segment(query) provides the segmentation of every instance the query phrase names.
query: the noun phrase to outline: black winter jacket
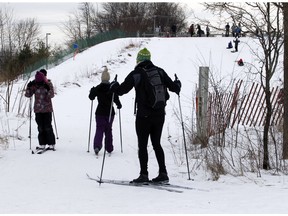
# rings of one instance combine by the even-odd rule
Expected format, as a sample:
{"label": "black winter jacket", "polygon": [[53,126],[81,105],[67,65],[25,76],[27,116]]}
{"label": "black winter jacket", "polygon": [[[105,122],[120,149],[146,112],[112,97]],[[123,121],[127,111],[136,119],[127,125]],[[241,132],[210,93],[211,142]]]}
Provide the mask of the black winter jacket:
{"label": "black winter jacket", "polygon": [[[101,83],[95,87],[92,87],[89,94],[89,99],[92,100],[94,100],[97,96],[98,104],[96,111],[96,115],[107,116],[111,115],[110,114],[111,105],[112,99],[112,95],[113,93],[109,91],[110,89],[110,83]],[[117,106],[117,108],[121,108],[122,106],[118,95],[114,94],[114,102]],[[115,114],[115,111],[113,106],[112,111],[112,116],[116,115]]]}
{"label": "black winter jacket", "polygon": [[[117,88],[116,88],[114,92],[120,96],[127,93],[134,87],[136,91],[137,116],[141,116],[142,117],[152,115],[164,115],[165,113],[165,108],[156,110],[152,108],[148,105],[147,97],[142,84],[141,81],[141,74],[143,73],[143,69],[150,69],[154,67],[158,69],[162,73],[159,73],[163,75],[162,79],[164,83],[169,90],[170,91],[175,92],[180,91],[180,87],[171,80],[171,79],[163,69],[158,67],[154,65],[151,61],[147,60],[142,62],[137,65],[136,66],[134,70],[128,74],[123,83]],[[168,96],[167,100],[169,98],[169,94]]]}

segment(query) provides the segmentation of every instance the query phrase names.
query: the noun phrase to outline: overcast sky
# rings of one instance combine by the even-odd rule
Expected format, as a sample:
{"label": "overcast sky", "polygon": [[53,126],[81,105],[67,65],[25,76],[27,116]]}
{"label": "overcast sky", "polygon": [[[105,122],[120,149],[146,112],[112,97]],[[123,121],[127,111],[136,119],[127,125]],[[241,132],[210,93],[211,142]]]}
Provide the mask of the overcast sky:
{"label": "overcast sky", "polygon": [[52,33],[48,37],[50,43],[52,44],[57,43],[55,44],[63,43],[65,36],[60,29],[61,28],[61,24],[68,20],[68,15],[77,9],[79,3],[75,2],[65,3],[67,2],[56,3],[52,2],[52,3],[43,2],[45,3],[21,2],[17,3],[11,2],[13,3],[0,3],[1,8],[4,5],[8,7],[9,9],[13,9],[15,19],[36,18],[41,27],[42,33],[43,38],[45,39],[47,33]]}
{"label": "overcast sky", "polygon": [[[60,44],[64,42],[65,35],[63,33],[59,28],[61,28],[61,23],[62,23],[68,20],[68,16],[71,12],[76,11],[78,7],[80,2],[71,0],[71,2],[66,2],[62,0],[60,3],[56,2],[52,2],[55,0],[50,1],[50,3],[44,2],[39,3],[37,2],[17,2],[9,1],[9,3],[0,3],[0,7],[4,6],[10,8],[8,9],[13,9],[15,18],[18,19],[32,18],[36,18],[41,27],[43,39],[45,39],[47,32],[52,34],[48,36],[49,44]],[[180,1],[189,5],[188,7],[195,10],[199,7],[197,3],[193,3],[193,7],[188,1]],[[96,4],[97,1],[92,1]],[[100,3],[100,1],[97,2]]]}

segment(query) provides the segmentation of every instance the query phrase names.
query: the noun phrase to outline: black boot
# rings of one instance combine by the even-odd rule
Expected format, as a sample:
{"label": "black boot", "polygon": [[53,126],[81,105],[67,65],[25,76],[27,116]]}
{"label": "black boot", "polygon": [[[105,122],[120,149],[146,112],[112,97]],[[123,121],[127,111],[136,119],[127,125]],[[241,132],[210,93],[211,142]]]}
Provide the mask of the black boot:
{"label": "black boot", "polygon": [[159,173],[159,175],[155,178],[152,179],[152,182],[155,183],[168,183],[169,181],[169,179],[167,173]]}
{"label": "black boot", "polygon": [[130,182],[133,183],[145,183],[149,182],[149,180],[148,175],[143,174],[139,174],[141,175],[136,179],[134,179]]}

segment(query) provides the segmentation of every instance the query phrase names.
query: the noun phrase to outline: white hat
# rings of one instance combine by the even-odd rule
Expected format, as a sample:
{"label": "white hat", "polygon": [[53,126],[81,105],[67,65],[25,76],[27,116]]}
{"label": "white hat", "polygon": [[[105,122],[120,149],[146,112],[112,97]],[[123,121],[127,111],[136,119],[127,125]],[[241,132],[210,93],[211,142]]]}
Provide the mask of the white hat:
{"label": "white hat", "polygon": [[103,71],[102,74],[101,78],[102,82],[107,82],[105,83],[109,82],[110,79],[110,75],[106,66],[105,66]]}

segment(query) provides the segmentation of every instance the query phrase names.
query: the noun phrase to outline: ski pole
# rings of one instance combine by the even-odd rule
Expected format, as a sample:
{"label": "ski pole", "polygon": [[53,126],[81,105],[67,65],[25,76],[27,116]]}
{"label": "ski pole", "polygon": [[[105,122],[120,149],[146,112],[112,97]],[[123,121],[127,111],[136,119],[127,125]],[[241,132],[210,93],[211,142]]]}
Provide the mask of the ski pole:
{"label": "ski pole", "polygon": [[[104,151],[102,164],[100,177],[99,186],[100,186],[102,182],[102,178],[104,165],[106,153],[105,145],[104,147]],[[112,98],[111,103],[109,117],[108,119],[109,125],[111,120],[113,107],[114,97],[114,91],[112,94]],[[114,81],[117,81],[117,73],[114,79]],[[112,128],[112,123],[111,126]]]}
{"label": "ski pole", "polygon": [[120,134],[120,139],[121,149],[121,153],[123,153],[122,140],[122,132],[121,123],[121,119],[120,108],[119,110],[119,120]]}
{"label": "ski pole", "polygon": [[32,98],[30,98],[29,111],[29,136],[28,136],[30,140],[30,151],[31,149],[31,125],[32,111]]}
{"label": "ski pole", "polygon": [[59,139],[58,134],[56,123],[54,111],[53,112],[53,116],[54,124],[56,135],[56,139]]}
{"label": "ski pole", "polygon": [[91,100],[91,104],[90,117],[89,131],[88,142],[88,149],[87,151],[89,154],[90,150],[89,152],[90,146],[90,142],[91,128],[92,119],[93,105],[93,100]]}
{"label": "ski pole", "polygon": [[[184,128],[184,124],[182,114],[182,112],[180,100],[180,94],[178,94],[179,109],[180,113],[181,122],[183,135],[184,146],[185,150],[186,159],[188,174],[188,180],[191,180],[190,176],[190,172],[188,158],[186,143]],[[178,80],[178,78],[176,74],[175,75],[175,80]]]}

